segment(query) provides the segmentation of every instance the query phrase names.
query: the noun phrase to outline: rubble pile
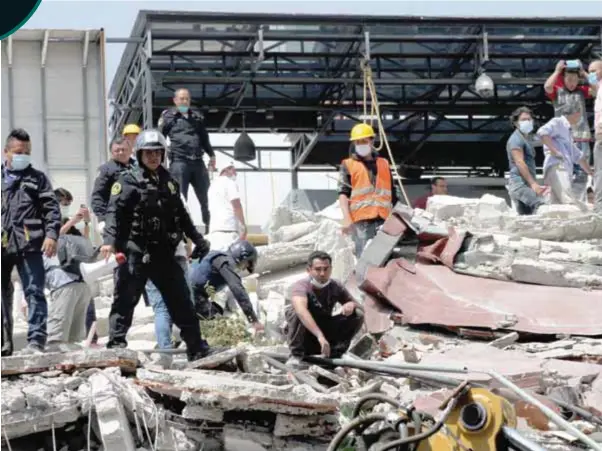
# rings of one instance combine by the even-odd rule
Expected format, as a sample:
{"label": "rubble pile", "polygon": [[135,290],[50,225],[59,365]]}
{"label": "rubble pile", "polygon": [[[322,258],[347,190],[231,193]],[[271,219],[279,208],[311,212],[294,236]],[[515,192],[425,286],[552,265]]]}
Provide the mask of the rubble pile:
{"label": "rubble pile", "polygon": [[[268,228],[269,245],[259,247],[258,273],[243,280],[261,320],[265,325],[267,340],[259,341],[248,333],[234,334],[232,340],[244,340],[229,349],[189,365],[181,353],[156,359],[152,309],[138,304],[128,338],[130,350],[92,350],[2,358],[2,438],[15,451],[46,449],[83,450],[326,450],[332,437],[351,419],[355,405],[367,394],[378,393],[437,417],[442,402],[465,382],[488,389],[510,401],[517,414],[517,431],[546,449],[573,450],[580,438],[551,420],[539,406],[526,401],[493,376],[498,373],[593,440],[602,443],[602,218],[567,206],[548,206],[532,217],[517,217],[503,200],[487,194],[480,199],[463,199],[450,196],[432,196],[425,211],[398,206],[356,262],[351,239],[340,232],[340,212],[336,204],[318,213],[294,211],[282,206],[274,210]],[[333,277],[343,281],[363,304],[367,332],[355,340],[344,361],[384,365],[398,373],[312,363],[303,369],[284,365],[289,353],[285,346],[263,346],[267,342],[282,343],[286,288],[306,274],[306,260],[313,250],[324,250],[333,256]],[[106,339],[113,281],[100,281],[95,299],[101,345]],[[239,314],[230,295],[225,291],[216,298],[235,317]],[[224,327],[217,325],[205,331],[218,330],[214,343],[225,344]],[[25,322],[22,318],[15,321],[15,334],[25,336]],[[373,412],[395,412],[388,403],[377,403]],[[450,367],[466,369],[455,373],[444,371]]]}

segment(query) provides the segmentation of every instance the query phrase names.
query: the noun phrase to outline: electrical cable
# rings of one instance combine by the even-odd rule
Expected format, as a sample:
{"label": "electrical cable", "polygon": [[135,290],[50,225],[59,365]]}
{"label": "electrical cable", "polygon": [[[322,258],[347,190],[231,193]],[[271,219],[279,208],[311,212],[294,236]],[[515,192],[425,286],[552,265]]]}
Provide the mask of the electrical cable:
{"label": "electrical cable", "polygon": [[366,427],[376,422],[383,421],[387,421],[387,415],[383,413],[374,413],[363,417],[358,417],[354,419],[341,428],[332,440],[328,446],[327,451],[336,451],[340,445],[350,432],[362,426]]}
{"label": "electrical cable", "polygon": [[380,393],[373,393],[361,397],[355,406],[352,414],[352,418],[356,418],[360,413],[363,406],[370,401],[374,400],[382,402],[387,403],[396,407],[397,408],[401,407],[399,402],[393,398]]}
{"label": "electrical cable", "polygon": [[436,421],[434,425],[425,431],[412,436],[395,440],[376,448],[375,451],[386,451],[422,441],[423,440],[427,439],[436,433],[442,428],[455,406],[458,398],[456,397],[449,401],[445,409],[440,418]]}

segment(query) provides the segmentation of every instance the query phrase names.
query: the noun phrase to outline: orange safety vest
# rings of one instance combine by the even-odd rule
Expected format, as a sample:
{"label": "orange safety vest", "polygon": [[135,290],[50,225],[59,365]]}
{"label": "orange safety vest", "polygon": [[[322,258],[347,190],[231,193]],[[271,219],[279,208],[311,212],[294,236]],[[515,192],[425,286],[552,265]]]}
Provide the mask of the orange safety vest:
{"label": "orange safety vest", "polygon": [[378,156],[376,160],[377,172],[375,179],[375,185],[371,185],[370,176],[368,170],[364,163],[359,160],[351,158],[346,159],[342,162],[346,167],[350,175],[351,185],[352,189],[349,201],[349,207],[351,218],[354,223],[364,220],[370,220],[380,218],[387,219],[392,209],[392,188],[390,167],[388,161]]}

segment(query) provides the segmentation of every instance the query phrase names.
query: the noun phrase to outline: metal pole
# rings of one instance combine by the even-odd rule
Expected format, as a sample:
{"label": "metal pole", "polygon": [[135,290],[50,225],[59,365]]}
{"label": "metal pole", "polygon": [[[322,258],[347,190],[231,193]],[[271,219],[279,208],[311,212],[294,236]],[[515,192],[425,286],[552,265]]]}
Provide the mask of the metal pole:
{"label": "metal pole", "polygon": [[496,380],[501,384],[510,389],[525,401],[539,408],[548,418],[551,421],[577,438],[592,449],[598,451],[602,451],[602,445],[598,444],[551,409],[536,398],[525,391],[506,378],[506,377],[494,371],[485,372]]}
{"label": "metal pole", "polygon": [[14,98],[14,92],[13,65],[13,37],[9,35],[8,39],[7,50],[6,48],[7,55],[8,71],[7,69],[8,83],[8,95],[9,117],[9,129],[13,129],[15,125]]}

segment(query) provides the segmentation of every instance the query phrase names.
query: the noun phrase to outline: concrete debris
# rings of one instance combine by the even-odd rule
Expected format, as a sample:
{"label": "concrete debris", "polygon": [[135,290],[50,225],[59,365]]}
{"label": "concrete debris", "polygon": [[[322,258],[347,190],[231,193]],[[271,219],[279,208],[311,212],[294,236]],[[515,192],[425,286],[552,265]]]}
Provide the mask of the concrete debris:
{"label": "concrete debris", "polygon": [[[382,393],[404,405],[412,403],[418,410],[437,414],[441,403],[463,379],[489,388],[510,401],[517,412],[519,432],[547,449],[569,449],[578,443],[574,436],[554,426],[538,407],[522,401],[514,393],[499,385],[487,372],[495,369],[592,438],[602,433],[602,424],[595,416],[602,416],[602,241],[602,219],[590,212],[583,213],[570,206],[547,206],[531,217],[517,216],[502,199],[487,194],[478,200],[436,195],[428,200],[427,212],[398,205],[356,263],[350,238],[340,232],[341,215],[337,203],[318,213],[275,208],[266,230],[270,244],[259,247],[258,274],[244,279],[270,344],[284,343],[284,313],[288,287],[307,274],[305,261],[313,250],[324,250],[333,256],[333,277],[342,280],[364,307],[367,330],[357,336],[345,358],[400,364],[468,367],[469,374],[453,374],[414,370],[401,378],[346,368],[290,368],[283,364],[288,353],[286,346],[258,346],[264,343],[251,338],[190,365],[182,355],[169,356],[169,365],[156,353],[137,353],[135,349],[154,349],[153,310],[139,303],[128,338],[129,349],[102,349],[2,358],[2,439],[14,450],[44,449],[93,450],[326,450],[330,440],[346,421],[358,400],[366,394]],[[112,279],[101,280],[95,290],[100,344],[105,345],[113,290]],[[27,328],[24,317],[15,317],[15,341],[18,347],[25,343]],[[396,407],[377,403],[374,412],[394,412]],[[218,294],[224,305],[232,304],[229,292]],[[236,308],[226,314],[236,320],[241,314]],[[281,360],[265,359],[265,355],[283,355]]]}
{"label": "concrete debris", "polygon": [[84,351],[79,351],[64,353],[57,352],[38,355],[30,355],[3,357],[1,361],[1,377],[32,373],[39,373],[51,370],[69,371],[80,370],[88,368],[101,368],[115,366],[122,368],[121,370],[134,372],[138,364],[138,360],[137,353],[131,350],[125,349],[102,349],[94,352]]}

